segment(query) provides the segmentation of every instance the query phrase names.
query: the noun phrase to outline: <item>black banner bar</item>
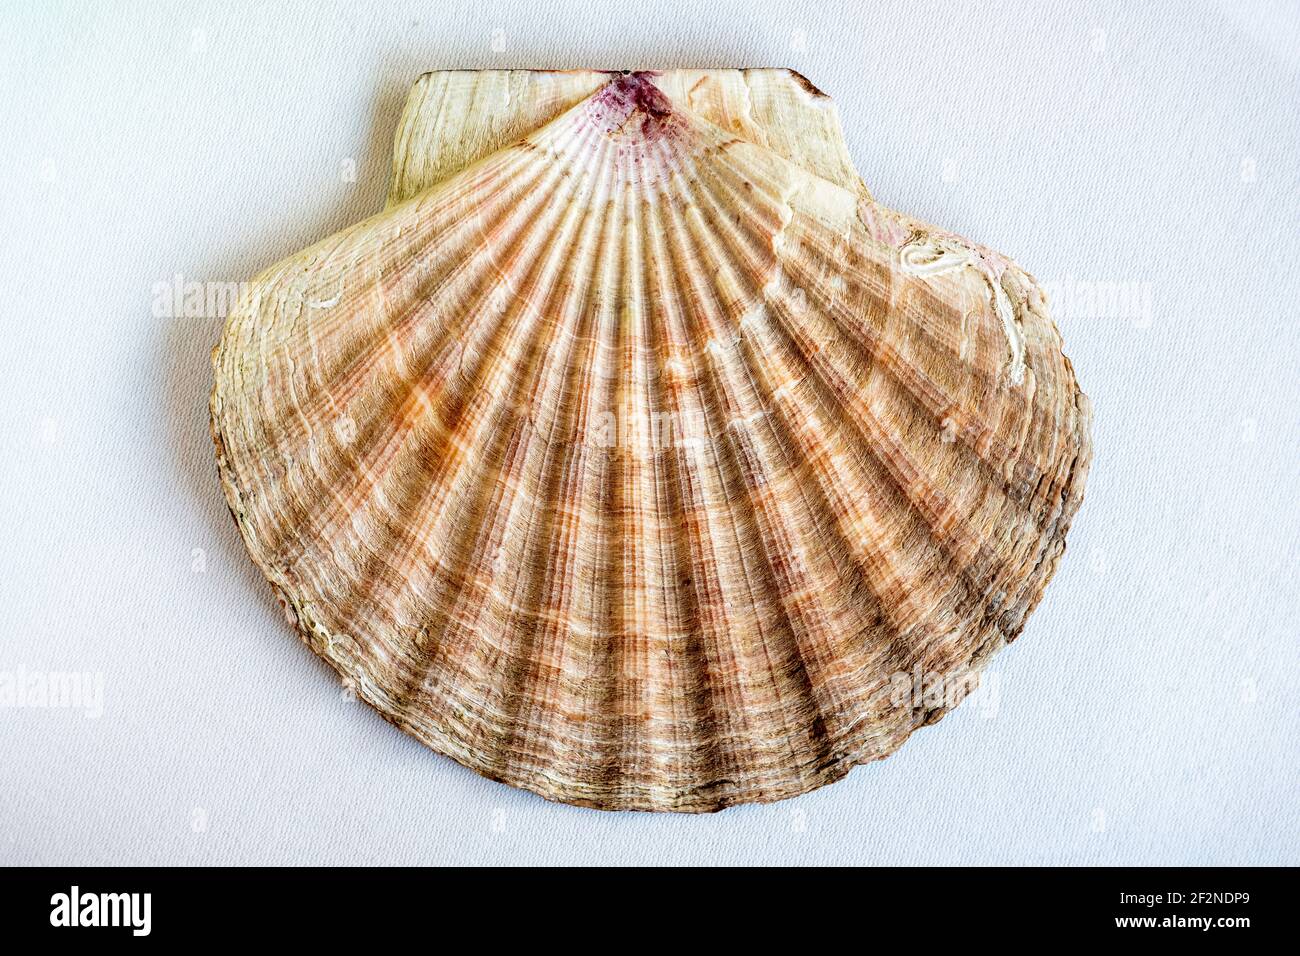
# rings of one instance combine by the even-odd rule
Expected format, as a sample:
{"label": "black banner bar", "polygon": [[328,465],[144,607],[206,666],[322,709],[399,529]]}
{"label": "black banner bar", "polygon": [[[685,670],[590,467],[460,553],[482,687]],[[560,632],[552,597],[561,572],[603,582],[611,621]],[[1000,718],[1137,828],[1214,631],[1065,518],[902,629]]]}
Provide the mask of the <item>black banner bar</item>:
{"label": "black banner bar", "polygon": [[206,943],[411,943],[454,945],[470,924],[504,936],[531,931],[556,941],[558,933],[614,942],[622,932],[642,941],[699,922],[724,935],[732,947],[747,935],[762,943],[773,922],[828,926],[856,924],[918,935],[918,942],[1006,939],[1185,941],[1196,937],[1226,945],[1249,940],[1252,932],[1284,933],[1293,923],[1294,872],[1286,869],[935,869],[813,870],[743,874],[715,870],[546,874],[394,869],[32,869],[0,870],[0,918],[8,941],[39,937],[41,943],[75,935],[79,942],[167,940]]}

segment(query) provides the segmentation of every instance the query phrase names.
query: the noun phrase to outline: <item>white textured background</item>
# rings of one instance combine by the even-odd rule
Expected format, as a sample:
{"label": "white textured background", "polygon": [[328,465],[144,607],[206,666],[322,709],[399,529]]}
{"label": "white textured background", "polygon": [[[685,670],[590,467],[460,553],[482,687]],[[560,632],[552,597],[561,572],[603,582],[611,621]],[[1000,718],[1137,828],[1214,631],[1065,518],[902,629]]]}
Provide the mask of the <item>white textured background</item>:
{"label": "white textured background", "polygon": [[[74,5],[6,0],[0,21],[0,675],[72,670],[103,674],[103,711],[0,708],[0,863],[470,862],[1300,863],[1300,14],[1295,3],[1039,4],[705,3],[431,3]],[[695,818],[601,813],[555,805],[482,779],[417,744],[341,693],[332,672],[296,640],[242,547],[219,492],[206,422],[210,356],[222,319],[155,316],[155,283],[239,280],[382,206],[393,133],[406,88],[423,69],[458,66],[711,66],[791,65],[838,99],[853,157],[878,199],[1008,253],[1058,291],[1057,320],[1095,412],[1096,461],[1062,568],[1021,640],[995,661],[996,707],[963,709],[843,782],[791,802]],[[1102,283],[1124,283],[1131,299],[1089,301]]]}

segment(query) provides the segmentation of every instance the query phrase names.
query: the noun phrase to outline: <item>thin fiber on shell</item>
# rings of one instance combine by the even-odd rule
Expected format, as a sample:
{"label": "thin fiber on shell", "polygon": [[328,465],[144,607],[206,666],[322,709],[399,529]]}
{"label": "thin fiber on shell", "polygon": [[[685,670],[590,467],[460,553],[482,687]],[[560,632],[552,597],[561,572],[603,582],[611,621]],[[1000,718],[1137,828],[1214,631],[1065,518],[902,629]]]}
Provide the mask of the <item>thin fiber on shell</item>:
{"label": "thin fiber on shell", "polygon": [[896,675],[972,673],[1020,632],[1058,563],[1090,462],[1089,410],[1035,282],[1006,258],[877,205],[850,168],[831,101],[788,70],[643,74],[455,72],[420,79],[399,129],[389,209],[263,272],[234,311],[215,354],[212,425],[222,483],[246,545],[310,644],[381,714],[431,747],[488,776],[566,802],[602,808],[701,811],[792,796],[841,778],[853,765],[885,756],[957,701],[896,694]]}

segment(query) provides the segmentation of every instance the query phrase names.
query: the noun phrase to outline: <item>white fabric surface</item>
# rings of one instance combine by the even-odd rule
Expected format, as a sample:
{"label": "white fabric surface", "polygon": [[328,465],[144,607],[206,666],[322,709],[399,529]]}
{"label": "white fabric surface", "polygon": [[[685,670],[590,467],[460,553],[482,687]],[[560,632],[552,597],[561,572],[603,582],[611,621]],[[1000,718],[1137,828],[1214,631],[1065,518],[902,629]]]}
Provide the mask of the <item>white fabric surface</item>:
{"label": "white fabric surface", "polygon": [[[0,707],[0,863],[487,862],[1300,863],[1300,504],[1300,192],[1300,16],[1294,3],[1045,4],[811,3],[422,3],[305,4],[6,3],[0,13],[0,275],[3,364],[0,370],[0,674],[102,676],[102,708]],[[559,806],[488,781],[425,749],[340,692],[332,672],[297,641],[242,547],[219,492],[207,426],[209,355],[222,319],[155,315],[156,283],[236,281],[381,207],[400,103],[419,71],[446,66],[708,66],[791,65],[837,99],[857,165],[880,200],[1010,254],[1053,289],[1067,351],[1096,407],[1096,460],[1062,568],[1020,641],[995,661],[996,701],[963,709],[843,782],[790,802],[699,817],[610,814]]]}

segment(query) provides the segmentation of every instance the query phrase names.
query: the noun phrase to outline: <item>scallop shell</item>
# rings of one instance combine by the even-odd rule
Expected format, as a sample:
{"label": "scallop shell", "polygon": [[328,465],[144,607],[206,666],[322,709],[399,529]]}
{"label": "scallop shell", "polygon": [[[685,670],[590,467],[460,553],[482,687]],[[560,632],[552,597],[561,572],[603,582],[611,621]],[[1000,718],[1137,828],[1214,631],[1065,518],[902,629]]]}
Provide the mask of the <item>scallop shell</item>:
{"label": "scallop shell", "polygon": [[701,811],[798,795],[894,751],[915,728],[939,719],[961,696],[914,692],[909,680],[937,678],[957,687],[1019,633],[1059,562],[1090,459],[1090,413],[1037,285],[1007,258],[877,205],[852,169],[831,101],[795,73],[770,70],[618,74],[509,71],[429,74],[415,86],[399,131],[390,208],[263,272],[233,313],[214,356],[212,424],[222,484],[246,545],[311,647],[384,716],[437,751],[485,775],[560,801],[602,808]]}

